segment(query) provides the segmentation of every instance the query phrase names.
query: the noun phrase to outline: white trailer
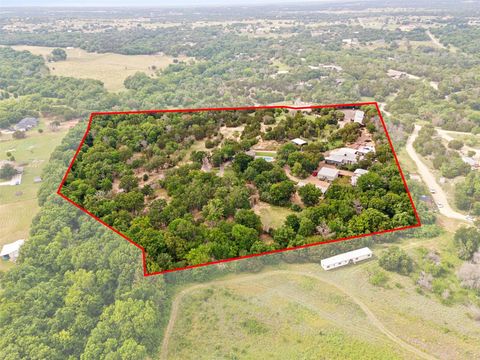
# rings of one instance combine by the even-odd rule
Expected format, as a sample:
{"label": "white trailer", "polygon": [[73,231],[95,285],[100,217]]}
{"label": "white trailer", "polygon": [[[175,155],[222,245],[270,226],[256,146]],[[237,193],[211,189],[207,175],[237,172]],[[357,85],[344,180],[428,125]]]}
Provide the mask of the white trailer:
{"label": "white trailer", "polygon": [[368,247],[357,249],[352,251],[337,255],[321,260],[321,265],[324,270],[331,270],[343,266],[347,265],[351,263],[354,264],[360,261],[368,259],[372,257],[373,253]]}

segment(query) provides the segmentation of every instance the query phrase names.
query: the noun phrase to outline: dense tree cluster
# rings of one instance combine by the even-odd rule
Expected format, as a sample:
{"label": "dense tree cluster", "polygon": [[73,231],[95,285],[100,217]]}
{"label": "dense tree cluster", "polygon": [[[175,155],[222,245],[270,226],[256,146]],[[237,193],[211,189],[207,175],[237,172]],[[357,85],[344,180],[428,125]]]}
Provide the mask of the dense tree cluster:
{"label": "dense tree cluster", "polygon": [[68,357],[89,359],[108,358],[135,358],[153,356],[157,352],[161,321],[164,312],[166,295],[163,279],[159,278],[147,282],[140,272],[138,251],[123,240],[97,224],[94,220],[71,207],[55,195],[55,188],[68,164],[84,128],[80,127],[69,134],[53,154],[50,162],[42,175],[44,179],[40,193],[40,200],[43,206],[32,225],[29,239],[23,247],[16,266],[2,276],[1,310],[0,325],[2,329],[0,357],[14,359],[64,359]]}
{"label": "dense tree cluster", "polygon": [[[338,238],[409,225],[415,222],[413,211],[386,139],[371,128],[375,135],[377,152],[362,162],[370,171],[359,179],[355,187],[343,179],[334,182],[324,196],[314,185],[300,187],[287,176],[284,166],[289,166],[294,175],[304,177],[312,172],[323,158],[322,151],[332,146],[328,139],[337,132],[336,119],[340,116],[338,111],[321,109],[311,115],[297,111],[293,117],[286,111],[277,110],[134,114],[95,116],[90,130],[62,190],[65,195],[144,247],[148,255],[148,270],[154,271],[196,264],[307,243],[313,241],[310,237]],[[266,134],[253,125],[264,122],[286,129],[288,137],[275,140],[281,143],[276,162],[271,162],[248,155],[251,146]],[[269,233],[264,229],[258,216],[250,209],[258,200],[277,206],[290,207],[300,213],[288,217],[284,226]],[[233,126],[244,125],[239,142],[232,139],[224,139],[220,129],[227,124]],[[299,136],[294,123],[298,119],[303,136],[312,141],[307,145],[300,147],[290,142],[290,137]],[[190,151],[192,145],[205,142],[206,150]],[[298,191],[303,207],[292,203],[292,197]],[[223,168],[221,177],[211,168]],[[332,127],[325,136],[323,131],[326,125]],[[369,117],[374,115],[365,108]]]}

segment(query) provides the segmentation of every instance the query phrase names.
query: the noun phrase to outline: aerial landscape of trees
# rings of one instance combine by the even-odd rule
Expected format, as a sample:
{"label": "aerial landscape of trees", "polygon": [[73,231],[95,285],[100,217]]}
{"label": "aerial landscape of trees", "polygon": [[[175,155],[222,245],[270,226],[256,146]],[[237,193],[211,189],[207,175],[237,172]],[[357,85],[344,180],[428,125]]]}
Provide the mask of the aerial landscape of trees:
{"label": "aerial landscape of trees", "polygon": [[[476,344],[478,333],[464,331],[467,323],[480,321],[480,265],[478,222],[459,227],[437,211],[429,195],[429,186],[412,176],[415,171],[403,148],[416,123],[423,125],[414,147],[438,176],[444,176],[450,189],[448,202],[463,214],[480,215],[479,171],[464,164],[459,153],[480,133],[478,13],[464,8],[471,2],[455,3],[442,10],[391,8],[369,13],[356,4],[348,11],[321,11],[298,4],[279,7],[201,9],[176,11],[131,9],[106,11],[9,10],[0,14],[0,66],[0,116],[1,144],[6,144],[0,160],[16,160],[20,142],[48,133],[6,131],[24,117],[37,117],[53,129],[64,128],[66,120],[79,120],[45,163],[34,220],[16,263],[0,273],[0,359],[128,359],[157,358],[174,297],[189,284],[247,272],[259,272],[264,266],[295,267],[304,262],[308,271],[318,272],[320,259],[369,245],[376,256],[364,266],[347,267],[345,273],[357,280],[363,292],[389,304],[392,298],[424,304],[425,318],[408,309],[408,333],[416,323],[425,334],[415,346],[422,346],[433,326],[431,348],[446,349],[443,357],[472,358],[479,354],[465,348]],[[151,277],[143,277],[140,250],[54,194],[86,129],[89,113],[99,111],[240,106],[281,103],[304,104],[352,103],[378,100],[402,166],[406,164],[408,183],[423,225],[417,229],[357,239]],[[403,226],[415,221],[389,146],[385,141],[374,107],[363,107],[377,152],[361,160],[358,165],[369,170],[354,187],[344,178],[336,179],[325,193],[307,181],[328,152],[359,138],[359,128],[354,123],[340,129],[344,113],[330,109],[291,113],[283,109],[219,113],[215,112],[97,116],[92,130],[62,191],[146,249],[147,273]],[[122,91],[110,92],[94,75],[83,78],[55,76],[48,66],[66,65],[70,60],[68,47],[104,54],[144,55],[161,54],[173,59],[165,68],[150,66],[150,73],[139,72],[126,77]],[[3,226],[22,216],[17,204],[36,209],[35,195],[22,205],[18,187],[2,187],[16,203],[1,204],[8,216]],[[251,152],[260,141],[278,145],[272,163]],[[472,133],[443,145],[434,128]],[[455,321],[448,324],[432,321],[435,312],[446,314],[456,310]],[[241,324],[257,308],[248,301],[248,314],[235,313]],[[1,167],[0,174],[6,181],[13,173],[11,166]],[[390,68],[409,73],[397,79],[387,75]],[[298,137],[310,141],[300,149],[289,141]],[[306,316],[297,305],[287,309],[297,316]],[[222,356],[242,359],[241,349]],[[330,333],[320,332],[318,341],[331,341]],[[283,214],[274,223],[264,221],[271,214]],[[341,281],[343,270],[326,274]],[[198,292],[201,306],[213,303]],[[346,165],[341,172],[353,172],[357,166]],[[32,178],[28,170],[24,181],[31,187]],[[391,325],[407,318],[391,317]],[[238,332],[241,338],[251,339],[250,333]],[[312,284],[297,281],[306,290]],[[373,301],[367,303],[376,314]]]}
{"label": "aerial landscape of trees", "polygon": [[[338,110],[325,108],[316,110],[313,115],[285,110],[209,111],[186,113],[163,113],[95,115],[85,142],[61,190],[63,194],[144,247],[148,255],[147,268],[151,272],[197,264],[331,239],[357,235],[416,224],[415,216],[390,148],[385,153],[386,139],[384,131],[377,132],[375,127],[369,127],[374,133],[377,151],[356,165],[368,168],[369,172],[358,179],[357,186],[352,186],[348,178],[335,180],[324,194],[313,184],[301,187],[288,177],[289,165],[293,175],[305,178],[318,168],[325,149],[356,141],[360,133],[358,126],[337,128]],[[253,211],[258,201],[292,209],[293,213],[279,229],[263,227],[260,217]],[[278,160],[270,162],[261,157],[249,155],[252,146],[260,141],[271,141],[273,131],[278,145]],[[226,124],[244,127],[238,141],[233,138],[222,138]],[[218,145],[209,149],[188,153],[191,147],[209,141]],[[301,135],[311,142],[300,149],[288,140]],[[275,124],[262,132],[259,128],[263,121]],[[293,203],[292,199],[298,189],[301,203]],[[353,133],[344,140],[341,134],[350,133],[353,128]],[[260,124],[254,132],[253,124]]]}

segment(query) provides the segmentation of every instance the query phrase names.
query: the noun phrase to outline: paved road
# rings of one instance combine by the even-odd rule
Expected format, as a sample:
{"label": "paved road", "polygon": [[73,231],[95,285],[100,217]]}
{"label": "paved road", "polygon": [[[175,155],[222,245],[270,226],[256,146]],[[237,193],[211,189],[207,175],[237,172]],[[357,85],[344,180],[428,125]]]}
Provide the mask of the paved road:
{"label": "paved road", "polygon": [[452,209],[448,202],[447,197],[443,189],[437,182],[434,176],[429,169],[420,158],[413,147],[413,143],[417,137],[421,126],[415,124],[415,129],[407,141],[406,149],[408,154],[412,158],[416,165],[419,173],[424,182],[429,188],[434,190],[436,192],[432,196],[436,204],[442,204],[443,206],[439,208],[439,212],[443,215],[450,218],[459,220],[468,221],[466,216]]}
{"label": "paved road", "polygon": [[225,280],[217,280],[207,283],[194,285],[181,291],[177,295],[173,301],[171,315],[165,332],[160,354],[160,359],[164,360],[168,358],[168,350],[169,340],[172,333],[179,310],[180,303],[187,294],[200,289],[223,284],[228,285],[229,283],[250,281],[276,275],[286,275],[290,274],[308,277],[327,284],[333,287],[350,298],[354,303],[358,305],[365,314],[368,320],[382,333],[397,345],[415,355],[419,358],[432,360],[430,359],[437,359],[404,341],[389,330],[385,326],[375,315],[364,302],[352,294],[348,289],[341,286],[337,283],[323,278],[312,272],[306,272],[286,270],[275,270],[253,275],[250,274],[240,275],[233,279]]}

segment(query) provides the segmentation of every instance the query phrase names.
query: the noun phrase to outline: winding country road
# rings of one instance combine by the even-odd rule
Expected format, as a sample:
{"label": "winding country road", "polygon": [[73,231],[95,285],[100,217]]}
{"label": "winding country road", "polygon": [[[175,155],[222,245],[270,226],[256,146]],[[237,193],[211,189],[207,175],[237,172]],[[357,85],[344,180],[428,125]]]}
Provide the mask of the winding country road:
{"label": "winding country road", "polygon": [[464,221],[468,221],[466,216],[452,209],[448,202],[446,194],[442,188],[437,182],[434,175],[432,174],[430,170],[420,158],[413,147],[413,143],[417,137],[421,126],[415,125],[414,131],[408,139],[406,146],[406,150],[408,154],[412,159],[416,165],[419,173],[424,182],[429,188],[434,190],[436,193],[431,194],[436,204],[440,204],[444,206],[439,207],[439,212],[443,215],[450,218]]}
{"label": "winding country road", "polygon": [[168,351],[169,341],[173,331],[178,314],[180,305],[184,297],[189,294],[200,289],[206,288],[217,285],[227,285],[233,283],[256,280],[270,276],[281,275],[296,275],[308,277],[327,284],[333,287],[350,298],[356,305],[358,305],[365,314],[368,320],[382,333],[392,341],[402,348],[422,359],[436,359],[436,358],[420,350],[401,339],[385,327],[385,326],[368,307],[368,306],[357,297],[352,294],[345,288],[334,282],[323,278],[312,272],[305,272],[289,270],[275,270],[253,275],[250,274],[240,275],[233,279],[223,280],[217,280],[207,283],[194,285],[179,292],[173,300],[171,313],[169,321],[165,331],[160,353],[160,360],[166,360],[168,356]]}

